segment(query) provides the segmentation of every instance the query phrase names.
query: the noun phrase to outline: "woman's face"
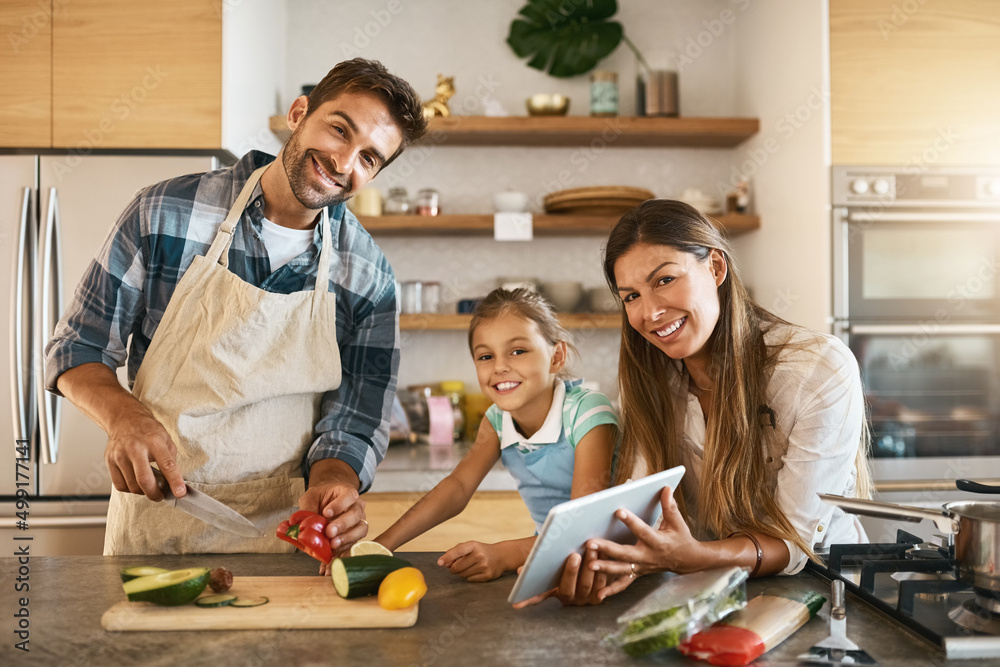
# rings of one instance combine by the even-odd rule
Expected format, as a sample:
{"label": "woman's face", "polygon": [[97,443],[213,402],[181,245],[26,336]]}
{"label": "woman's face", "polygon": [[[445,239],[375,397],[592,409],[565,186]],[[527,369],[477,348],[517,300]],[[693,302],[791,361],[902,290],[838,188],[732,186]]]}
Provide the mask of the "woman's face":
{"label": "woman's face", "polygon": [[700,261],[693,255],[665,245],[637,244],[621,256],[614,265],[614,275],[630,326],[672,359],[707,360],[707,344],[719,318],[720,307],[718,288],[727,276],[726,260],[720,251],[713,249],[704,261]]}

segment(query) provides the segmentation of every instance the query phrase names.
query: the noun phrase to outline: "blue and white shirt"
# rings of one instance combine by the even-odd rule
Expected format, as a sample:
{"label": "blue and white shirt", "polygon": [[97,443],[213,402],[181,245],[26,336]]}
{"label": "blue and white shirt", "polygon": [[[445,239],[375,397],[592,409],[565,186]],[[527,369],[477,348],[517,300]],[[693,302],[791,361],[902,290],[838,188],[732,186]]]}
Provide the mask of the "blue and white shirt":
{"label": "blue and white shirt", "polygon": [[551,507],[571,499],[571,494],[576,446],[589,431],[602,424],[610,424],[618,428],[618,419],[610,402],[604,394],[580,386],[582,380],[555,382],[551,407],[540,429],[529,438],[518,432],[511,415],[494,405],[488,409],[485,416],[500,437],[501,461],[517,482],[518,490],[529,510],[538,530],[540,530]]}
{"label": "blue and white shirt", "polygon": [[[231,168],[174,178],[142,189],[127,207],[84,276],[46,349],[46,388],[56,393],[56,380],[64,371],[88,362],[101,362],[113,370],[127,363],[130,388],[178,282],[196,256],[205,254],[238,194],[255,169],[273,161],[275,157],[252,150]],[[317,460],[329,458],[344,460],[359,474],[362,492],[370,487],[375,469],[387,450],[389,417],[395,392],[400,350],[394,274],[384,255],[344,203],[329,209],[333,255],[328,289],[336,294],[336,326],[343,376],[341,387],[324,395],[315,438],[303,462],[304,475]],[[262,236],[264,193],[258,184],[237,227],[229,253],[229,269],[245,281],[267,291],[283,294],[315,289],[323,226],[316,225],[312,245],[304,252],[273,272]]]}

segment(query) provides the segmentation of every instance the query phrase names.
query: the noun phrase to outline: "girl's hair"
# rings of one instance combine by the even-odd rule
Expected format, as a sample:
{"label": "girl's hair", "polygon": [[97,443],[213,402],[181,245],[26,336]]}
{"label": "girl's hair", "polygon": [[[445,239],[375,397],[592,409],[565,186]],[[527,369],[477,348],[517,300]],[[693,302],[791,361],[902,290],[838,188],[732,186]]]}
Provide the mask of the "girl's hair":
{"label": "girl's hair", "polygon": [[[561,342],[565,343],[568,351],[578,353],[572,341],[572,336],[561,324],[553,306],[534,290],[520,288],[513,290],[497,288],[481,299],[474,309],[468,332],[468,344],[471,353],[473,346],[473,333],[484,321],[496,319],[503,316],[512,315],[518,316],[536,323],[542,335],[551,346]],[[558,375],[561,378],[568,376],[565,365]]]}
{"label": "girl's hair", "polygon": [[[649,200],[624,215],[612,230],[605,250],[604,271],[609,286],[616,294],[615,263],[637,244],[665,245],[694,256],[698,261],[705,262],[713,248],[721,252],[728,266],[728,275],[718,289],[720,305],[719,319],[709,339],[710,369],[715,385],[708,414],[698,507],[699,520],[712,535],[721,538],[738,529],[758,531],[792,542],[813,558],[811,546],[796,532],[777,502],[774,491],[761,481],[767,479],[768,438],[775,437],[766,402],[766,388],[780,349],[789,343],[767,346],[763,334],[776,324],[788,323],[755,303],[742,282],[729,245],[718,229],[693,207],[673,200]],[[676,363],[629,325],[622,303],[622,328],[619,375],[623,435],[616,484],[630,476],[640,455],[654,472],[681,464],[680,426],[674,422],[683,415],[683,405],[675,406],[671,389],[680,379]],[[856,496],[871,497],[871,483],[868,460],[868,431],[865,423],[855,463],[857,475]],[[683,496],[677,495],[683,511]]]}

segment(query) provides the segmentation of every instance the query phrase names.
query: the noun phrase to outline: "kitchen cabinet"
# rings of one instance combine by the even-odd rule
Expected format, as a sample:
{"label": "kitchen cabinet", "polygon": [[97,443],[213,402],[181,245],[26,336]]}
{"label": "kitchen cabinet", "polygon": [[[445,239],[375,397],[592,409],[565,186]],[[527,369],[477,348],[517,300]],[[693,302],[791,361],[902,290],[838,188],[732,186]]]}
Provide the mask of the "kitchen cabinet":
{"label": "kitchen cabinet", "polygon": [[105,0],[18,2],[3,5],[3,26],[20,38],[16,48],[5,50],[0,66],[6,80],[0,91],[0,145],[7,147],[76,147],[82,144],[96,148],[218,148],[221,144],[222,15],[219,0],[179,0],[169,3],[140,3]]}
{"label": "kitchen cabinet", "polygon": [[[129,2],[125,0],[12,0],[0,6],[0,26],[13,47],[0,52],[0,148],[71,149],[85,153],[117,150],[213,151],[226,158],[225,149],[242,154],[262,130],[258,112],[272,112],[278,79],[277,64],[262,63],[273,26],[270,16],[281,11],[259,0],[249,0],[231,5],[223,0],[177,0],[167,3]],[[248,126],[243,117],[258,118]]]}
{"label": "kitchen cabinet", "polygon": [[919,169],[928,166],[1000,165],[1000,126],[996,119],[1000,101],[1000,87],[995,85],[995,72],[1000,71],[1000,20],[995,3],[988,0],[956,0],[946,3],[902,2],[895,0],[831,0],[830,5],[830,40],[832,163],[855,165],[902,165]]}

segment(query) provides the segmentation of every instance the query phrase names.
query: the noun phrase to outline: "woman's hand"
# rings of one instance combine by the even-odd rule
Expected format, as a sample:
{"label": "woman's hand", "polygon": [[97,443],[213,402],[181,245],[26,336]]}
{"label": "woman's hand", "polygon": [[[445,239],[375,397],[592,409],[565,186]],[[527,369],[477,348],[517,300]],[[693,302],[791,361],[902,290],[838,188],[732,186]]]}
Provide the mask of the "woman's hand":
{"label": "woman's hand", "polygon": [[597,594],[602,598],[621,592],[631,584],[634,578],[648,573],[665,571],[685,573],[704,569],[709,558],[705,545],[693,537],[679,510],[673,496],[672,489],[665,487],[661,493],[662,519],[659,529],[654,529],[633,514],[625,510],[619,510],[616,515],[638,539],[636,545],[623,545],[603,539],[588,540],[587,547],[596,553],[596,557],[589,565],[595,572],[618,578]]}
{"label": "woman's hand", "polygon": [[565,562],[558,587],[513,605],[514,609],[520,609],[537,604],[551,597],[558,598],[564,606],[600,604],[606,596],[599,594],[601,590],[606,588],[608,578],[604,573],[595,571],[591,565],[597,557],[596,551],[588,550],[583,558],[577,553],[571,554]]}

